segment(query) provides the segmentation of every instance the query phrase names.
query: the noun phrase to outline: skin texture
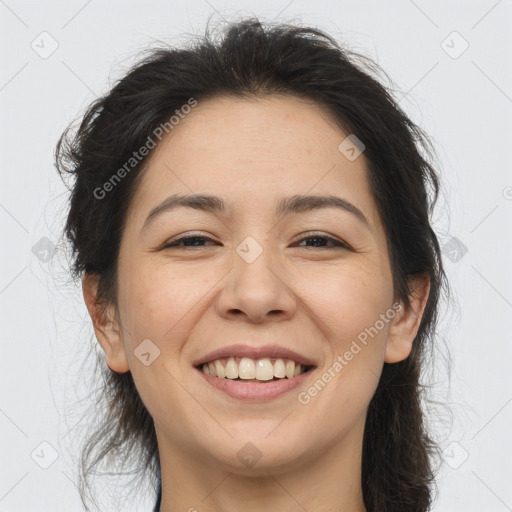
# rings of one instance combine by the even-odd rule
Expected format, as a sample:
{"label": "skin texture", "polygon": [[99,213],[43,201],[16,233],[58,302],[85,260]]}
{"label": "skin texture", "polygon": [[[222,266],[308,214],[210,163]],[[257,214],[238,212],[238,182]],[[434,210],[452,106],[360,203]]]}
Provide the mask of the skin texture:
{"label": "skin texture", "polygon": [[[103,314],[94,304],[96,281],[92,275],[83,277],[83,294],[110,369],[120,372],[131,370],[140,396],[154,420],[159,446],[163,482],[162,511],[186,510],[213,511],[307,510],[365,512],[360,484],[363,430],[367,408],[384,364],[403,360],[409,355],[429,292],[428,276],[413,281],[412,308],[402,308],[306,406],[298,402],[297,393],[311,386],[351,344],[364,329],[370,327],[395,303],[384,229],[369,187],[364,154],[351,162],[337,148],[346,136],[325,111],[313,103],[290,96],[272,96],[250,100],[225,97],[201,102],[162,141],[152,155],[131,206],[122,237],[119,259],[117,310],[113,305]],[[313,359],[318,367],[301,388],[264,403],[249,403],[229,397],[206,383],[191,362],[212,350],[238,343],[254,346],[279,344]],[[330,208],[278,217],[274,212],[276,201],[287,196],[332,194],[345,199],[365,213],[369,229],[348,211]],[[217,195],[233,206],[225,216],[183,207],[156,217],[140,232],[148,213],[169,195],[194,193]],[[249,235],[264,249],[261,255],[250,265],[236,253],[237,246]],[[146,338],[159,348],[161,354],[147,367],[133,353]],[[209,236],[200,246],[162,249],[164,243],[181,236]],[[245,466],[236,455],[249,441],[258,449],[262,458],[252,467]],[[352,250],[302,240],[312,233],[345,241]]]}

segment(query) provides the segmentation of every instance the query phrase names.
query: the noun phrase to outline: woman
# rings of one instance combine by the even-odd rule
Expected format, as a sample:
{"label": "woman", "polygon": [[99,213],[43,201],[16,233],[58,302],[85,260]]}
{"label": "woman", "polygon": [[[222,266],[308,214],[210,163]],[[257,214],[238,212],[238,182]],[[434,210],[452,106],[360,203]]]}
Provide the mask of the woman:
{"label": "woman", "polygon": [[432,457],[440,451],[426,427],[421,406],[420,370],[433,342],[440,295],[446,282],[438,241],[429,221],[440,183],[429,157],[433,154],[426,135],[400,109],[382,84],[355,62],[364,58],[344,50],[319,29],[264,25],[254,18],[232,24],[218,42],[208,36],[186,49],[155,49],[88,109],[76,134],[64,133],[57,147],[57,169],[75,175],[65,232],[74,250],[73,274],[82,279],[84,299],[106,360],[104,400],[110,407],[103,424],[83,449],[83,481],[102,458],[115,452],[117,458],[138,455],[142,472],[149,469],[159,493],[154,511],[294,510],[369,512],[429,511],[435,474]]}

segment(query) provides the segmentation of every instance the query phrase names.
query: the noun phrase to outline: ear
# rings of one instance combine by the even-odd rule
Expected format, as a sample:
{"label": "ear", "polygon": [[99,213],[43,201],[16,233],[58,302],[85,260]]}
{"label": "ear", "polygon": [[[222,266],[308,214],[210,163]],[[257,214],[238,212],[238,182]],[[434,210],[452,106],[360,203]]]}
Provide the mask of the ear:
{"label": "ear", "polygon": [[401,308],[393,320],[388,333],[388,339],[386,348],[384,361],[387,363],[393,363],[401,361],[408,357],[412,349],[414,339],[418,331],[428,298],[430,289],[430,276],[428,275],[416,276],[410,279],[411,292],[409,296],[411,302],[410,307],[405,307],[401,303]]}
{"label": "ear", "polygon": [[127,359],[120,327],[115,315],[115,307],[109,304],[105,310],[96,303],[96,299],[98,290],[98,276],[95,274],[84,274],[82,281],[83,296],[90,316],[92,320],[97,340],[98,340],[106,355],[107,364],[111,370],[121,373],[127,372],[130,368]]}

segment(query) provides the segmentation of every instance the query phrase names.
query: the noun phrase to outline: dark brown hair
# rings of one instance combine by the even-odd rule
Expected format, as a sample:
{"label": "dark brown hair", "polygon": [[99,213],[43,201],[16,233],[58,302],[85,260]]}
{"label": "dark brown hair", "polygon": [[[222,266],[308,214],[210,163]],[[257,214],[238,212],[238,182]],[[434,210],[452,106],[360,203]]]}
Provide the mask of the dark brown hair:
{"label": "dark brown hair", "polygon": [[[56,164],[60,174],[71,173],[74,178],[65,232],[73,251],[72,276],[79,279],[84,272],[99,275],[98,305],[116,304],[117,259],[126,215],[148,156],[143,159],[114,186],[105,199],[99,199],[94,191],[102,187],[171,116],[192,98],[198,101],[221,96],[251,98],[272,94],[288,94],[312,100],[328,110],[347,134],[354,134],[364,143],[370,186],[385,228],[396,299],[409,306],[409,280],[412,276],[429,274],[431,285],[427,305],[410,355],[403,361],[393,364],[385,363],[378,387],[369,405],[364,435],[361,481],[367,512],[424,512],[430,509],[435,472],[432,459],[440,451],[427,427],[421,404],[424,388],[420,381],[420,370],[434,350],[434,335],[438,317],[438,305],[442,290],[448,291],[448,283],[443,269],[439,243],[429,221],[441,187],[433,164],[435,153],[431,143],[423,131],[408,118],[378,77],[386,73],[369,58],[344,48],[319,29],[282,24],[265,24],[252,17],[229,25],[218,40],[212,38],[208,28],[204,37],[184,48],[159,48],[150,50],[103,96],[90,104],[76,131],[70,125],[62,135],[56,148]],[[155,489],[159,484],[160,472],[157,443],[152,419],[138,395],[131,373],[118,374],[107,369],[104,358],[98,358],[104,381],[99,400],[106,410],[100,426],[88,438],[81,457],[81,495],[85,506],[88,477],[101,460],[112,456],[139,461],[141,475],[149,473]]]}

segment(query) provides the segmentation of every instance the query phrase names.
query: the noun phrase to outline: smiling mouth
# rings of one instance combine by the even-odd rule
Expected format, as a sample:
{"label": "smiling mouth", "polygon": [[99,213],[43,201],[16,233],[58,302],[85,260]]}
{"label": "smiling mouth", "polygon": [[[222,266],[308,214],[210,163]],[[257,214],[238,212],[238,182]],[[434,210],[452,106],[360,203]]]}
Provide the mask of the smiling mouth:
{"label": "smiling mouth", "polygon": [[312,370],[314,366],[303,365],[290,359],[282,358],[267,358],[253,359],[246,357],[236,357],[232,356],[218,359],[196,366],[197,369],[210,376],[223,379],[253,383],[253,382],[264,383],[287,379],[292,379]]}

